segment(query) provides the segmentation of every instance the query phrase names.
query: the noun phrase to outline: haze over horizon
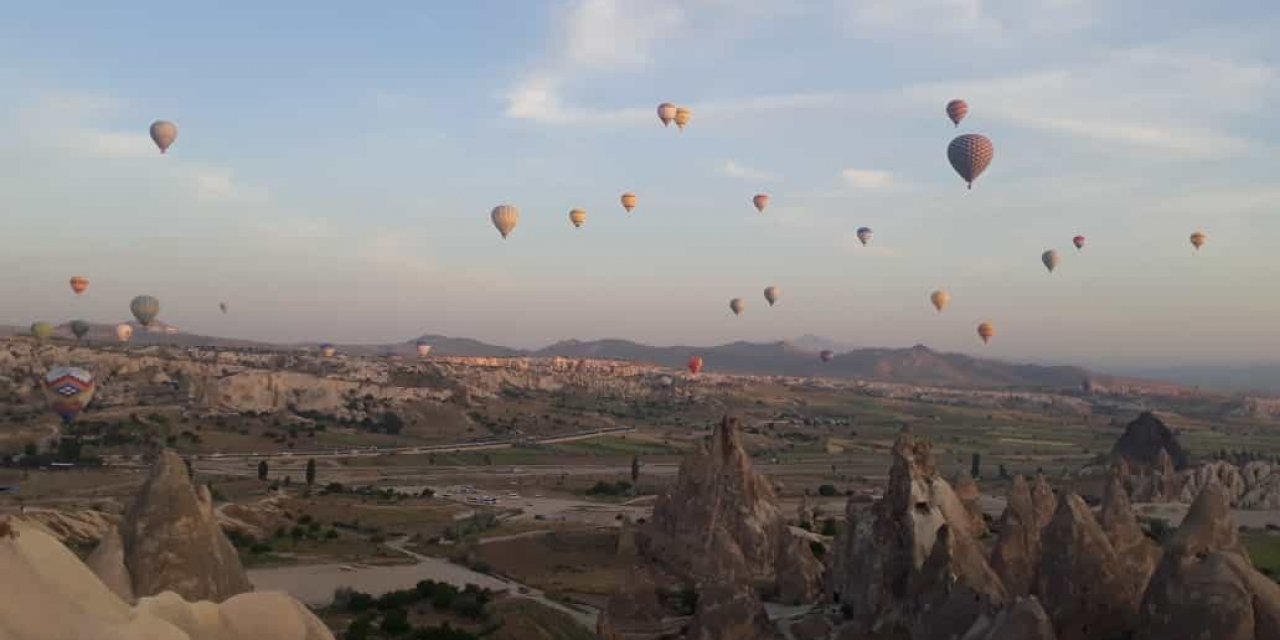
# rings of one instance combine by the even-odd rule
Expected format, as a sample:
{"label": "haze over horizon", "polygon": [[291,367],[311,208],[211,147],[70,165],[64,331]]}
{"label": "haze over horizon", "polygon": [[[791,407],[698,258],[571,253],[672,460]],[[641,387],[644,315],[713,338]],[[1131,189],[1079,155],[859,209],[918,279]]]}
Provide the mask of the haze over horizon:
{"label": "haze over horizon", "polygon": [[[126,321],[130,297],[148,293],[162,300],[160,319],[192,333],[269,341],[379,342],[432,333],[532,349],[564,339],[623,338],[656,345],[783,341],[808,333],[859,346],[926,346],[984,357],[1107,368],[1280,361],[1273,320],[1280,307],[1259,285],[1280,276],[1271,241],[1280,231],[1274,108],[1280,95],[1280,16],[1257,2],[1147,4],[1091,0],[979,1],[568,0],[539,5],[489,0],[448,5],[389,2],[354,10],[323,2],[186,6],[16,5],[0,26],[1,204],[6,212],[0,264],[0,324]],[[947,141],[969,131],[992,137],[996,159],[970,192],[946,163]],[[693,108],[693,123],[682,133],[661,127],[653,108],[665,100]],[[489,223],[489,210],[506,201],[522,208],[521,224],[505,242]],[[181,133],[166,157],[159,156],[146,133],[155,118],[177,122]],[[968,100],[971,112],[957,130],[942,111],[952,97]],[[953,303],[940,317],[926,299],[936,287],[951,291]],[[1051,275],[1038,262],[1044,249],[1057,248],[1064,261]],[[72,274],[90,277],[92,288],[77,300],[66,285]],[[996,323],[998,336],[984,347],[973,330],[984,319]],[[639,194],[639,207],[626,215],[617,201],[623,190]],[[876,231],[871,247],[859,247],[853,231],[864,224]],[[576,206],[589,211],[585,227],[571,228],[566,213]],[[783,288],[782,300],[770,309],[760,293],[769,284]],[[1186,236],[1205,230],[1209,244],[1194,257]],[[773,196],[764,215],[750,207],[757,191]],[[733,296],[748,303],[741,318],[727,309]],[[1089,238],[1078,256],[1069,241],[1077,232]]]}

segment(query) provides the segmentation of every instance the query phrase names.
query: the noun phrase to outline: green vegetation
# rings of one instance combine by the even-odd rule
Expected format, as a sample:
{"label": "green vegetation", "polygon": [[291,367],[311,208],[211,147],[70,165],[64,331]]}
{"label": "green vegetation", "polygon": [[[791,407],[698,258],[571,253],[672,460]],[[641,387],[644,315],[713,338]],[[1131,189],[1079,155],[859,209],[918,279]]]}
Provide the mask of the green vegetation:
{"label": "green vegetation", "polygon": [[1271,533],[1260,533],[1243,535],[1243,541],[1257,569],[1274,580],[1280,581],[1280,537]]}
{"label": "green vegetation", "polygon": [[589,495],[596,496],[614,497],[627,496],[631,494],[633,489],[632,483],[624,480],[620,480],[615,482],[599,481],[585,492]]}
{"label": "green vegetation", "polygon": [[[451,584],[424,580],[411,589],[392,591],[376,598],[368,594],[345,588],[336,591],[330,613],[355,615],[347,625],[345,637],[365,640],[403,638],[414,640],[476,640],[498,626],[491,618],[488,607],[493,598],[492,592],[469,584],[461,590]],[[448,621],[435,625],[416,625],[410,610],[420,610],[427,605],[432,611],[457,619],[466,624],[481,624],[479,631],[474,633],[464,628],[456,627]]]}

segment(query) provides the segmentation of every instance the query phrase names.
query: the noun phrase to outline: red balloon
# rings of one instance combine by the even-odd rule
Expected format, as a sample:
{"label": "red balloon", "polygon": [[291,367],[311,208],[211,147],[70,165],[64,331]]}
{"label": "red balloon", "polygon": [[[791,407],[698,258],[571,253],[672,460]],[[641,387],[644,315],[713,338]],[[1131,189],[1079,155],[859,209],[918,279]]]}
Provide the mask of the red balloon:
{"label": "red balloon", "polygon": [[1085,246],[1086,238],[1082,235],[1078,235],[1073,238],[1073,244],[1078,250],[1083,248],[1084,244]]}
{"label": "red balloon", "polygon": [[964,134],[953,139],[947,149],[948,160],[957,173],[965,180],[971,189],[972,183],[986,170],[994,156],[994,147],[990,140],[984,136],[977,134]]}
{"label": "red balloon", "polygon": [[969,108],[966,102],[960,99],[954,99],[947,103],[946,108],[947,115],[956,126],[966,117]]}
{"label": "red balloon", "polygon": [[690,372],[694,375],[700,373],[703,368],[703,359],[698,356],[692,356],[689,360],[687,365]]}

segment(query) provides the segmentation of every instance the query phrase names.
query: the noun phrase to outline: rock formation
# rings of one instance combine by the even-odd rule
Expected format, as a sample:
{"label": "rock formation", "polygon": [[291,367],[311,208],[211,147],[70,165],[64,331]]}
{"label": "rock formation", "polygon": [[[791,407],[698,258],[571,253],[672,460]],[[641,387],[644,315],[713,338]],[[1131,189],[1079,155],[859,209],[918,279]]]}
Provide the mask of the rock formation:
{"label": "rock formation", "polygon": [[[726,417],[713,432],[710,443],[693,452],[682,462],[675,485],[657,500],[652,518],[639,530],[637,540],[642,553],[671,572],[696,582],[704,577],[718,575],[713,566],[724,552],[737,552],[744,558],[749,580],[764,594],[776,594],[782,602],[795,603],[812,601],[821,590],[822,566],[803,541],[792,534],[768,478],[753,470],[749,456],[743,448],[738,420]],[[719,532],[724,532],[725,549],[717,548],[711,541],[720,539]]]}
{"label": "rock formation", "polygon": [[713,556],[712,572],[697,584],[698,599],[694,615],[686,635],[687,640],[781,640],[781,636],[768,618],[762,602],[752,586],[752,571],[739,551],[735,548],[728,532],[720,528],[714,534],[713,545],[725,550]]}
{"label": "rock formation", "polygon": [[1115,550],[1090,509],[1079,496],[1072,494],[1063,497],[1050,525],[1043,531],[1041,554],[1035,580],[1034,593],[1043,605],[1053,623],[1057,637],[1061,640],[1092,640],[1096,638],[1110,638],[1134,628],[1142,585],[1123,573],[1123,569]]}
{"label": "rock formation", "polygon": [[1005,599],[1005,590],[971,535],[972,517],[946,481],[938,473],[929,442],[915,439],[908,430],[904,430],[894,445],[890,479],[883,498],[864,510],[851,499],[846,508],[847,524],[832,550],[830,591],[848,620],[839,637],[904,637],[913,632],[924,637],[945,637],[962,632]]}
{"label": "rock formation", "polygon": [[1182,470],[1188,466],[1188,458],[1172,431],[1158,418],[1152,412],[1144,412],[1126,427],[1125,431],[1115,444],[1112,451],[1113,457],[1121,457],[1128,463],[1131,473],[1138,475],[1159,466],[1159,457],[1161,450],[1169,456],[1175,471]]}
{"label": "rock formation", "polygon": [[1280,587],[1253,567],[1238,538],[1237,530],[1231,517],[1227,497],[1221,487],[1211,482],[1202,490],[1179,528],[1166,545],[1161,561],[1144,594],[1137,636],[1141,640],[1172,638],[1211,638],[1215,640],[1273,640],[1280,637]]}
{"label": "rock formation", "polygon": [[[110,535],[106,537],[95,554],[95,568],[103,579],[115,581],[120,571],[129,576],[133,594],[140,597],[171,591],[188,600],[209,600],[220,602],[232,596],[252,590],[236,551],[218,526],[207,486],[193,487],[184,461],[175,453],[166,449],[158,458],[120,526],[123,552],[118,554],[108,547],[114,542]],[[122,557],[124,567],[108,566],[107,560]]]}
{"label": "rock formation", "polygon": [[118,528],[112,527],[106,533],[85,562],[89,569],[114,593],[126,603],[135,603],[137,599],[133,590],[132,579],[126,568],[124,554],[124,544]]}
{"label": "rock formation", "polygon": [[1035,572],[1040,557],[1041,535],[1040,516],[1033,503],[1031,490],[1023,477],[1019,475],[1014,478],[1007,499],[1006,507],[999,521],[997,537],[991,556],[991,567],[1000,577],[1010,596],[1024,596],[1030,593]]}
{"label": "rock formation", "polygon": [[240,594],[218,605],[211,602],[188,602],[170,592],[142,599],[134,608],[124,602],[90,572],[69,550],[42,529],[16,521],[17,536],[0,538],[0,615],[0,637],[9,640],[40,640],[92,638],[96,640],[297,640],[333,640],[332,634],[307,608],[283,593],[272,592]]}
{"label": "rock formation", "polygon": [[1116,553],[1121,564],[1122,575],[1136,585],[1139,592],[1143,590],[1160,557],[1159,547],[1145,535],[1134,514],[1124,485],[1126,466],[1123,460],[1116,459],[1111,469],[1099,513],[1099,523]]}
{"label": "rock formation", "polygon": [[994,618],[977,622],[960,640],[1057,640],[1052,624],[1036,597],[1016,598],[998,613]]}
{"label": "rock formation", "polygon": [[988,532],[987,525],[981,506],[981,490],[974,478],[967,473],[960,472],[955,475],[952,485],[954,492],[969,514],[972,521],[970,533],[974,538],[981,538]]}
{"label": "rock formation", "polygon": [[1031,500],[1038,527],[1041,531],[1051,523],[1058,506],[1058,501],[1055,493],[1043,474],[1038,473],[1031,489]]}
{"label": "rock formation", "polygon": [[597,634],[600,640],[625,640],[632,637],[654,637],[661,635],[664,612],[657,595],[658,587],[649,569],[643,566],[637,565],[632,568],[619,589],[609,600],[606,607],[601,611],[597,624]]}
{"label": "rock formation", "polygon": [[1280,509],[1280,467],[1264,461],[1251,461],[1241,467],[1226,461],[1212,461],[1186,471],[1180,475],[1177,500],[1189,504],[1211,483],[1217,483],[1233,508],[1256,510]]}

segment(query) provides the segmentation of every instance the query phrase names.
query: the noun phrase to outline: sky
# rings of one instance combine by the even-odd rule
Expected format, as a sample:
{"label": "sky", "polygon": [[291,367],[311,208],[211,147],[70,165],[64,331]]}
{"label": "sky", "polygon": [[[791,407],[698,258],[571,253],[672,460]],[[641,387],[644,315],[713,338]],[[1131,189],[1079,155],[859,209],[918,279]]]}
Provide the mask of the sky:
{"label": "sky", "polygon": [[[267,340],[382,342],[438,333],[530,348],[565,339],[627,338],[657,345],[786,340],[809,332],[856,346],[926,346],[1005,359],[1113,367],[1280,361],[1277,239],[1280,235],[1280,40],[1280,9],[1267,0],[1145,2],[1135,0],[592,0],[351,3],[285,2],[33,2],[7,7],[0,33],[0,323],[125,320],[134,294],[160,298],[161,319],[194,333]],[[995,143],[995,161],[970,191],[948,165],[945,146],[957,133],[983,133]],[[521,223],[505,242],[489,222],[490,209],[502,202],[521,208]],[[179,140],[161,157],[146,134],[156,118],[178,123]],[[654,107],[668,101],[693,109],[687,130],[661,127]],[[949,99],[965,98],[971,113],[956,129],[943,113]],[[939,316],[927,302],[937,287],[952,292],[952,305]],[[91,278],[91,291],[76,299],[66,283],[73,274]],[[974,331],[979,321],[993,321],[999,335],[984,347]],[[1054,274],[1041,267],[1040,254],[1051,247],[1063,256]],[[618,200],[624,190],[639,195],[639,207],[626,215]],[[1187,240],[1196,229],[1210,237],[1198,255]],[[574,230],[567,212],[586,208],[587,225]],[[773,197],[763,215],[749,201],[761,191]],[[783,289],[772,309],[761,293],[770,284]],[[875,230],[870,247],[855,240],[860,225]],[[727,308],[734,296],[747,301],[741,318]],[[1082,253],[1070,247],[1075,234],[1088,236]]]}

